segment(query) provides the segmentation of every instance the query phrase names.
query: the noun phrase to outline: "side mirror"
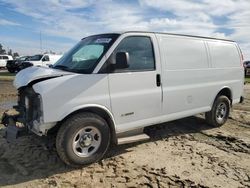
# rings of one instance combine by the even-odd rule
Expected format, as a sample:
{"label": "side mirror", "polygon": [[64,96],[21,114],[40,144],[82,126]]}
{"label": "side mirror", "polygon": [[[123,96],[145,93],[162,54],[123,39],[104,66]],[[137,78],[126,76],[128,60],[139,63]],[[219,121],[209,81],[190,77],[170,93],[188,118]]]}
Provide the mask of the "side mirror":
{"label": "side mirror", "polygon": [[129,53],[127,52],[118,52],[116,53],[115,64],[115,69],[124,69],[129,67]]}

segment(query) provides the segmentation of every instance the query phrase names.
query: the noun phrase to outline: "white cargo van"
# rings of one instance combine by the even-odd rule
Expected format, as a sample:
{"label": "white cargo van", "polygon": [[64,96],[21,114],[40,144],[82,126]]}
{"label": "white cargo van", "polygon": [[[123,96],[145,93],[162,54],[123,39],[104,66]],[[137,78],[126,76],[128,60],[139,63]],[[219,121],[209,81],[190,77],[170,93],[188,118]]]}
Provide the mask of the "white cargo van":
{"label": "white cargo van", "polygon": [[0,55],[0,68],[5,68],[8,60],[13,60],[12,56],[8,55]]}
{"label": "white cargo van", "polygon": [[53,65],[55,63],[60,59],[62,55],[50,54],[36,54],[38,55],[31,56],[28,61],[30,63],[34,66],[43,66],[48,67],[49,65]]}
{"label": "white cargo van", "polygon": [[122,33],[102,34],[84,38],[55,64],[52,68],[38,67],[28,68],[18,73],[15,79],[14,84],[19,93],[19,99],[16,108],[19,114],[15,116],[4,114],[3,122],[7,127],[7,139],[16,138],[19,129],[15,125],[17,121],[24,123],[24,128],[42,136],[54,135],[56,139],[56,148],[59,155],[66,164],[74,166],[88,164],[101,159],[111,143],[119,143],[118,135],[132,130],[205,112],[207,122],[212,126],[220,126],[224,124],[229,116],[230,108],[233,104],[240,102],[243,91],[244,73],[240,50],[237,44],[232,41],[211,38],[149,32],[126,32]]}

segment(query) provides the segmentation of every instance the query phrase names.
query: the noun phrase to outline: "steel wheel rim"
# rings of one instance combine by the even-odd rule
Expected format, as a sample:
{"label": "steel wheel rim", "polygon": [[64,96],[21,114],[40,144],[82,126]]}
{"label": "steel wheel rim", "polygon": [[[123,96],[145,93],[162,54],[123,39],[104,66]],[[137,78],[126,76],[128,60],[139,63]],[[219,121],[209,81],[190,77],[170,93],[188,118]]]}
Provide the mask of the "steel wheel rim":
{"label": "steel wheel rim", "polygon": [[217,122],[221,123],[222,122],[224,121],[227,113],[227,107],[225,103],[224,102],[220,102],[222,103],[219,103],[216,109],[216,118]]}
{"label": "steel wheel rim", "polygon": [[75,154],[80,157],[88,157],[92,155],[97,151],[100,146],[101,142],[101,135],[100,131],[96,128],[92,126],[88,126],[79,130],[75,135],[73,139],[72,147]]}

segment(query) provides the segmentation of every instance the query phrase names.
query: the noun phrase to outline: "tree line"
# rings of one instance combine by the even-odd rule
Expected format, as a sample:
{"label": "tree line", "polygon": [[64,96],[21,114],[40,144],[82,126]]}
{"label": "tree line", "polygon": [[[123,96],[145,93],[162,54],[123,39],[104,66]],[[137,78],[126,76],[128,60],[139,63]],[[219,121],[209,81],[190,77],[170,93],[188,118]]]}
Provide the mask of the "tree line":
{"label": "tree line", "polygon": [[0,44],[0,54],[10,55],[14,58],[19,56],[18,52],[13,52],[12,49],[7,49],[9,50],[4,49],[1,43]]}

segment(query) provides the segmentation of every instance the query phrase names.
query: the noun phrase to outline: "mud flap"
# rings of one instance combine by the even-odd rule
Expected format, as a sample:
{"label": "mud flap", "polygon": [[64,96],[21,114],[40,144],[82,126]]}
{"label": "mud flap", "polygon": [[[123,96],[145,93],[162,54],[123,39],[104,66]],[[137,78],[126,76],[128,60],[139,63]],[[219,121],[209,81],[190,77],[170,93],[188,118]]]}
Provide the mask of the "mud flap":
{"label": "mud flap", "polygon": [[243,103],[244,101],[244,97],[242,95],[240,98],[240,103]]}

